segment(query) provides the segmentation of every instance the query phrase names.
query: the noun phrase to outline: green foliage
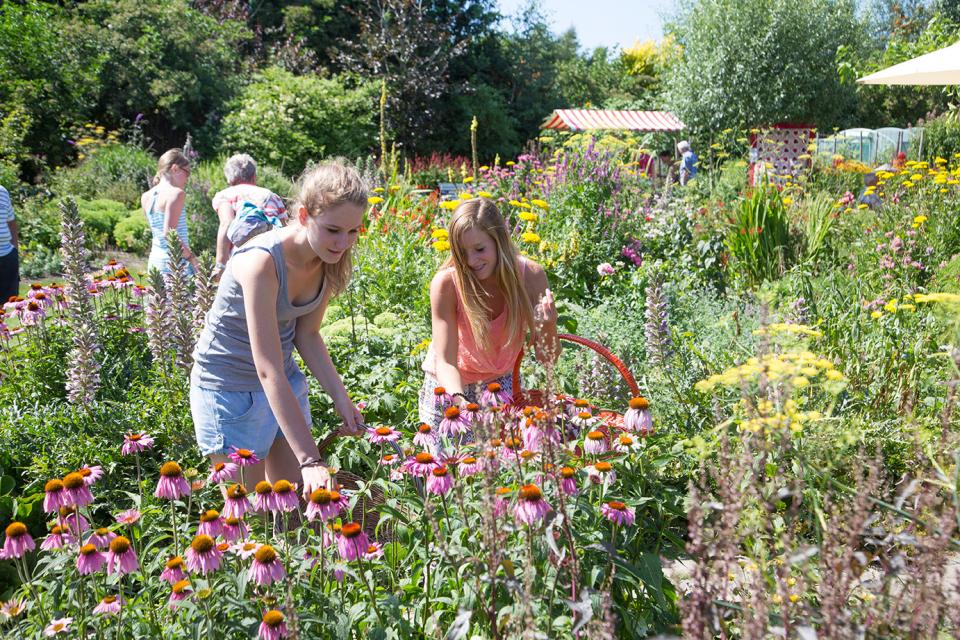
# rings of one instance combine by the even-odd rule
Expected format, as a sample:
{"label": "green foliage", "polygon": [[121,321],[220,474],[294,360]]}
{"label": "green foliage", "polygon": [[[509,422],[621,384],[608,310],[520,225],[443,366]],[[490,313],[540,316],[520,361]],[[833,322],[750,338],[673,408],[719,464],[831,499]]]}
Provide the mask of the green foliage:
{"label": "green foliage", "polygon": [[9,112],[5,112],[5,107],[0,103],[0,185],[6,185],[8,190],[19,181],[19,172],[20,166],[28,157],[25,139],[29,131],[31,122],[30,116],[25,110],[15,107]]}
{"label": "green foliage", "polygon": [[227,153],[242,151],[289,174],[299,173],[309,161],[333,155],[358,156],[374,146],[375,132],[373,119],[375,91],[371,84],[350,89],[344,81],[307,76],[297,76],[273,66],[256,75],[252,83],[243,89],[223,121],[221,149]]}
{"label": "green foliage", "polygon": [[107,199],[100,199],[88,201],[77,198],[77,204],[80,216],[87,228],[87,240],[93,246],[98,247],[115,244],[114,229],[121,219],[128,217],[131,213],[123,203]]}
{"label": "green foliage", "polygon": [[112,143],[99,147],[76,166],[63,169],[53,175],[50,182],[52,191],[61,196],[71,195],[77,198],[92,199],[104,198],[124,203],[128,208],[139,207],[140,195],[150,187],[151,181],[156,171],[156,160],[150,153],[130,144]]}
{"label": "green foliage", "polygon": [[923,137],[923,148],[924,156],[932,160],[938,157],[949,159],[955,157],[955,154],[960,153],[960,112],[955,110],[928,121],[924,124]]}
{"label": "green foliage", "polygon": [[726,238],[726,244],[739,272],[750,284],[757,285],[765,280],[777,278],[789,267],[793,259],[787,211],[776,188],[768,183],[756,187],[734,210],[734,219]]}
{"label": "green foliage", "polygon": [[120,250],[143,254],[149,250],[151,243],[152,237],[146,217],[142,211],[133,211],[118,221],[113,230],[113,236],[116,245]]}
{"label": "green foliage", "polygon": [[839,46],[854,44],[860,36],[855,3],[850,0],[799,0],[795,2],[779,2],[775,0],[700,0],[684,4],[675,23],[668,28],[683,48],[683,59],[672,66],[667,82],[666,101],[686,124],[697,130],[756,127],[785,121],[814,123],[822,128],[840,124],[853,103],[854,89],[841,83],[834,56]]}

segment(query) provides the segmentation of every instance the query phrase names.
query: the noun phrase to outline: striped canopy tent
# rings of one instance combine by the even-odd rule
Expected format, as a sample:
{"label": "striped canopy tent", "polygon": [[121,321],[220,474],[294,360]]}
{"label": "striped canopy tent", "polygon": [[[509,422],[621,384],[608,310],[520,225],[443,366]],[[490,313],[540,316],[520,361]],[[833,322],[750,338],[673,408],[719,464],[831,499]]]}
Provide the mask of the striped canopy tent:
{"label": "striped canopy tent", "polygon": [[676,132],[685,129],[685,125],[673,114],[667,111],[613,110],[569,109],[556,109],[544,122],[542,129],[582,131],[587,130],[628,130],[644,132]]}

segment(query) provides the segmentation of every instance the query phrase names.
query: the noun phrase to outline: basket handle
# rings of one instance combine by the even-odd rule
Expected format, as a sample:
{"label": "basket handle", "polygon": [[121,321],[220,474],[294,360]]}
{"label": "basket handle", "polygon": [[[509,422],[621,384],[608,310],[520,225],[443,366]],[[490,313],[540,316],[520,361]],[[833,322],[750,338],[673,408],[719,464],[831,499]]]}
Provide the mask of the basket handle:
{"label": "basket handle", "polygon": [[[614,366],[627,384],[634,396],[640,396],[640,388],[629,370],[623,362],[603,345],[589,339],[572,334],[561,334],[557,336],[560,340],[575,343],[589,348],[604,358]],[[515,362],[513,370],[513,401],[515,405],[523,404],[523,395],[520,382],[520,367],[525,351],[521,350]]]}

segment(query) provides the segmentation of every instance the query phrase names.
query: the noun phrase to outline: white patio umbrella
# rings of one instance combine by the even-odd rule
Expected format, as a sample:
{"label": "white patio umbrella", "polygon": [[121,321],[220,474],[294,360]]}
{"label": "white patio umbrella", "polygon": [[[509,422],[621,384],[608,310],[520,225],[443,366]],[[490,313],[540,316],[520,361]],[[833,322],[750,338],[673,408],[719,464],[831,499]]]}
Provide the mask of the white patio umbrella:
{"label": "white patio umbrella", "polygon": [[859,79],[858,83],[867,84],[890,85],[960,85],[960,41],[952,45],[901,63]]}

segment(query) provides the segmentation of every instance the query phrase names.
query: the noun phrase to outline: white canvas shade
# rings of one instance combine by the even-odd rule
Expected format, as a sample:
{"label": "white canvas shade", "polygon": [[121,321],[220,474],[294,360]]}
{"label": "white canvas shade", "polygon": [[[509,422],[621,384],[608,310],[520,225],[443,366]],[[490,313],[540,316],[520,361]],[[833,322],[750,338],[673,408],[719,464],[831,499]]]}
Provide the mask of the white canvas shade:
{"label": "white canvas shade", "polygon": [[856,81],[863,84],[894,85],[960,85],[960,41],[949,46],[904,62],[861,78]]}

